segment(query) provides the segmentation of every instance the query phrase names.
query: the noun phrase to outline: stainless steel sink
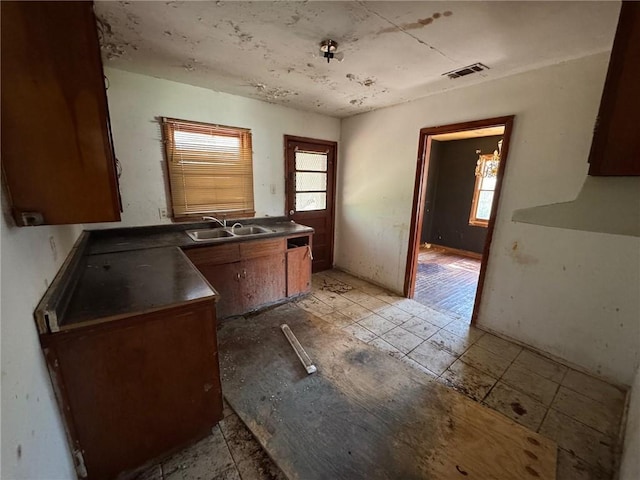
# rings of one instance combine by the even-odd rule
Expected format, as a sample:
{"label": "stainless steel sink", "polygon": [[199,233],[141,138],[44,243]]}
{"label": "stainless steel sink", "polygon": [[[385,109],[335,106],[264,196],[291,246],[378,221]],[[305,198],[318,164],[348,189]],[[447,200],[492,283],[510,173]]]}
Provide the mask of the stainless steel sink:
{"label": "stainless steel sink", "polygon": [[254,225],[247,226],[239,227],[231,229],[234,235],[244,236],[247,235],[254,235],[267,233],[271,233],[272,231],[262,227]]}
{"label": "stainless steel sink", "polygon": [[226,238],[235,236],[229,230],[222,228],[218,228],[214,229],[189,230],[185,233],[196,242],[208,241],[218,239]]}
{"label": "stainless steel sink", "polygon": [[188,230],[185,232],[190,238],[196,242],[209,242],[227,239],[231,237],[257,235],[268,233],[272,233],[274,231],[257,225],[248,225],[234,228],[229,227],[221,228],[210,228],[194,230]]}

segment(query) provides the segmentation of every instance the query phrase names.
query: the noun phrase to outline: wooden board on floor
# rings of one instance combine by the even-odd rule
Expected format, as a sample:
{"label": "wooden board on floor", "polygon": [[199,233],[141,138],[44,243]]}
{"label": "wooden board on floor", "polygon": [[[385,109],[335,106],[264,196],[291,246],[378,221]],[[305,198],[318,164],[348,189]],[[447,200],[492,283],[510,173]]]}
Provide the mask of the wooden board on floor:
{"label": "wooden board on floor", "polygon": [[[377,479],[554,480],[556,470],[556,444],[430,379],[420,372],[381,351],[339,331],[324,321],[292,305],[286,305],[247,319],[237,318],[223,322],[219,331],[219,348],[224,396],[290,480]],[[280,329],[282,322],[289,325],[318,368],[317,374],[307,374]]]}

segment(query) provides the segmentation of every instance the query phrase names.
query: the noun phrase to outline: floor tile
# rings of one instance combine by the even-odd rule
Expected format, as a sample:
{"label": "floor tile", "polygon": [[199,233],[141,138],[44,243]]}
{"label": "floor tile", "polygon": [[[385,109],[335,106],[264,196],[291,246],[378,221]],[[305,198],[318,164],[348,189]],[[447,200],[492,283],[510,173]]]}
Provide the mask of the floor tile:
{"label": "floor tile", "polygon": [[348,307],[339,309],[341,310],[339,312],[355,321],[357,321],[371,315],[373,312],[355,303],[354,303]]}
{"label": "floor tile", "polygon": [[366,343],[378,337],[372,332],[363,327],[356,323],[343,328],[344,331],[354,336],[362,341]]}
{"label": "floor tile", "polygon": [[315,315],[322,315],[327,314],[334,310],[334,308],[326,304],[313,296],[309,296],[296,302],[297,306],[302,309],[306,311]]}
{"label": "floor tile", "polygon": [[319,290],[326,292],[330,292],[338,294],[346,293],[354,288],[349,285],[334,278],[326,277],[321,280],[319,287],[318,285]]}
{"label": "floor tile", "polygon": [[397,327],[380,336],[386,341],[405,354],[409,352],[423,342],[423,339],[406,330],[401,327]]}
{"label": "floor tile", "polygon": [[423,310],[414,312],[414,316],[428,321],[428,322],[440,327],[446,326],[456,319],[451,316],[435,310],[428,307],[423,306]]}
{"label": "floor tile", "polygon": [[417,312],[418,313],[423,313],[426,311],[427,307],[411,299],[404,298],[400,301],[395,303],[395,306],[415,316]]}
{"label": "floor tile", "polygon": [[502,381],[512,387],[528,395],[547,406],[551,404],[560,385],[545,378],[524,367],[520,364],[513,363],[507,370],[502,377]]}
{"label": "floor tile", "polygon": [[417,336],[423,339],[427,339],[440,330],[440,328],[424,320],[420,319],[416,317],[413,317],[401,325],[402,327]]}
{"label": "floor tile", "polygon": [[320,317],[330,323],[337,328],[341,328],[349,325],[355,322],[350,318],[337,311],[334,311],[330,313]]}
{"label": "floor tile", "polygon": [[587,463],[579,458],[574,454],[559,447],[557,461],[557,480],[612,480],[611,474]]}
{"label": "floor tile", "polygon": [[232,476],[236,468],[220,428],[214,427],[213,433],[203,440],[175,455],[162,464],[165,480],[194,480],[200,478],[206,479],[238,478]]}
{"label": "floor tile", "polygon": [[569,368],[565,377],[562,382],[563,386],[580,393],[590,398],[613,408],[623,408],[627,394],[614,386],[596,378]]}
{"label": "floor tile", "polygon": [[377,312],[381,316],[392,322],[397,325],[401,325],[402,324],[413,317],[411,314],[399,308],[387,304],[387,306]]}
{"label": "floor tile", "polygon": [[428,342],[424,342],[408,354],[409,357],[422,365],[431,371],[439,375],[443,373],[456,359],[456,357],[434,345]]}
{"label": "floor tile", "polygon": [[356,303],[360,303],[360,301],[365,301],[368,299],[373,297],[356,288],[349,291],[342,294],[343,297],[352,301]]}
{"label": "floor tile", "polygon": [[432,336],[427,340],[452,354],[458,356],[462,354],[471,346],[472,342],[469,340],[442,329]]}
{"label": "floor tile", "polygon": [[233,458],[236,462],[240,459],[245,458],[253,454],[257,451],[261,450],[260,446],[239,416],[235,414],[224,419],[220,423],[220,428],[223,434],[225,440]]}
{"label": "floor tile", "polygon": [[237,462],[237,468],[242,479],[243,480],[286,480],[286,478],[282,472],[262,449],[260,451],[250,457]]}
{"label": "floor tile", "polygon": [[404,353],[392,345],[381,338],[375,338],[369,342],[369,344],[378,348],[382,350],[388,354],[396,358],[400,358],[404,356]]}
{"label": "floor tile", "polygon": [[366,293],[373,296],[384,294],[386,292],[383,288],[373,284],[368,283],[364,283],[366,284],[360,286],[359,288]]}
{"label": "floor tile", "polygon": [[445,330],[455,334],[461,337],[469,339],[473,343],[475,342],[486,333],[484,331],[470,325],[468,321],[458,320],[454,320],[442,328]]}
{"label": "floor tile", "polygon": [[161,465],[157,464],[152,466],[137,474],[132,478],[135,480],[163,480],[163,475]]}
{"label": "floor tile", "polygon": [[229,405],[224,397],[223,398],[223,418],[225,418],[229,416],[229,415],[233,415],[235,413],[231,407]]}
{"label": "floor tile", "polygon": [[360,305],[374,312],[379,313],[379,311],[389,307],[389,305],[385,302],[374,297],[369,295],[368,294],[366,298],[362,298],[356,302]]}
{"label": "floor tile", "polygon": [[382,293],[374,296],[377,298],[391,305],[397,306],[399,304],[403,302],[408,299],[389,292],[384,292]]}
{"label": "floor tile", "polygon": [[342,311],[342,310],[356,305],[355,303],[338,294],[330,294],[328,295],[322,295],[318,296],[319,299],[334,309],[338,311]]}
{"label": "floor tile", "polygon": [[557,442],[559,447],[573,453],[582,460],[602,471],[611,472],[613,467],[613,446],[610,440],[603,434],[553,409],[549,410],[539,430],[541,434]]}
{"label": "floor tile", "polygon": [[434,379],[435,379],[439,376],[437,374],[431,371],[422,365],[407,356],[403,356],[400,360],[413,368],[422,372]]}
{"label": "floor tile", "polygon": [[494,377],[499,378],[504,373],[511,363],[509,359],[485,349],[481,347],[476,342],[459,358],[464,362],[477,368],[487,374]]}
{"label": "floor tile", "polygon": [[519,354],[523,350],[520,346],[508,341],[491,334],[487,333],[480,338],[475,344],[492,352],[500,355],[504,358],[513,361]]}
{"label": "floor tile", "polygon": [[529,396],[522,393],[508,386],[501,381],[499,381],[488,394],[483,403],[495,410],[514,420],[518,423],[534,431],[538,430],[545,416],[547,409],[544,405]]}
{"label": "floor tile", "polygon": [[358,324],[364,327],[379,336],[387,332],[396,327],[396,325],[380,316],[376,314],[370,314],[370,315],[358,321]]}
{"label": "floor tile", "polygon": [[560,387],[551,407],[587,425],[614,439],[619,429],[621,411],[614,411],[607,406],[565,387]]}
{"label": "floor tile", "polygon": [[525,349],[524,348],[513,363],[523,367],[524,367],[547,379],[559,384],[562,381],[567,370],[567,367],[544,357],[532,351]]}
{"label": "floor tile", "polygon": [[476,401],[482,401],[485,397],[493,385],[497,382],[497,378],[492,377],[465,363],[460,360],[456,360],[441,376],[440,379],[444,384],[460,392]]}

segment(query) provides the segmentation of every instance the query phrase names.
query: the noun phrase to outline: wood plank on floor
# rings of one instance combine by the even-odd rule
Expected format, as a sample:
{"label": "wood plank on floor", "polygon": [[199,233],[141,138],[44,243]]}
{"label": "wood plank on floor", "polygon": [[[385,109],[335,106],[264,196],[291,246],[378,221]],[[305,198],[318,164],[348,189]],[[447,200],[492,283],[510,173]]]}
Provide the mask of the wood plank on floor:
{"label": "wood plank on floor", "polygon": [[[231,319],[221,323],[218,336],[223,389],[226,399],[289,479],[311,480],[340,479],[463,479],[490,480],[555,479],[556,463],[556,444],[449,389],[383,352],[341,332],[326,322],[292,305],[285,305],[252,317]],[[282,323],[288,324],[318,367],[318,373],[307,375],[280,329]]]}

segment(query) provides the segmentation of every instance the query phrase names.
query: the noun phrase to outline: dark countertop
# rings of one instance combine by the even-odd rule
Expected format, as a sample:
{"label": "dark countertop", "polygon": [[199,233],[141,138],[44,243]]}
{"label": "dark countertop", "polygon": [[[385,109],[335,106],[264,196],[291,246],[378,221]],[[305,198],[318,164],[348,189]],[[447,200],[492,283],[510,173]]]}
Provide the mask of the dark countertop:
{"label": "dark countertop", "polygon": [[64,278],[46,293],[36,311],[40,333],[44,334],[72,329],[200,300],[217,299],[218,295],[180,249],[204,247],[223,243],[253,241],[276,237],[284,237],[314,233],[312,228],[290,222],[283,217],[244,220],[243,224],[260,225],[269,229],[269,233],[226,238],[213,241],[196,242],[186,235],[185,230],[216,228],[212,222],[205,222],[85,231],[81,242],[72,252],[73,258],[67,271],[61,270],[59,275]]}
{"label": "dark countertop", "polygon": [[166,247],[124,252],[101,254],[88,256],[62,320],[59,324],[60,330],[73,329],[74,325],[108,321],[113,319],[156,310],[170,306],[174,306],[208,298],[216,298],[218,294],[203,278],[180,249],[173,247]]}
{"label": "dark countertop", "polygon": [[[197,242],[191,239],[185,232],[187,230],[216,228],[220,225],[205,222],[128,228],[90,231],[91,238],[88,250],[89,255],[154,248],[169,247],[194,248],[215,245],[222,243],[249,241],[267,238],[313,233],[313,228],[283,220],[279,217],[272,219],[251,219],[242,223],[248,225],[259,225],[269,228],[273,232],[266,234],[231,237],[211,241]],[[232,226],[231,220],[227,225]]]}

